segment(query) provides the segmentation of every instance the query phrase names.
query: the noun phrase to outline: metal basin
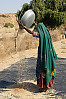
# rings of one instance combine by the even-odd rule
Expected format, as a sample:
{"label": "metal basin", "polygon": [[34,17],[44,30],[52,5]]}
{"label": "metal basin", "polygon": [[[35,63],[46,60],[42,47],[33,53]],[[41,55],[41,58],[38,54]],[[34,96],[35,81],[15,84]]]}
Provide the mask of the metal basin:
{"label": "metal basin", "polygon": [[32,25],[35,19],[35,15],[33,11],[30,9],[31,10],[27,10],[24,14],[21,19],[22,23],[28,28]]}

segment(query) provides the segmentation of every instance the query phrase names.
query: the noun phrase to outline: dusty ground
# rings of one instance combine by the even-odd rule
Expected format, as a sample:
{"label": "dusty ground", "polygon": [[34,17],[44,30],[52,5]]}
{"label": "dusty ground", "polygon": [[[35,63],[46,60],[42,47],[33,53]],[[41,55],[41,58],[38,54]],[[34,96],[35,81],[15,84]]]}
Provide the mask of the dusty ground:
{"label": "dusty ground", "polygon": [[62,41],[58,41],[54,43],[53,44],[58,56],[58,60],[56,62],[56,70],[57,70],[55,82],[53,86],[53,87],[48,89],[47,92],[45,92],[39,93],[38,91],[38,87],[36,83],[36,78],[35,73],[37,57],[37,49],[25,50],[27,51],[19,52],[15,53],[10,56],[8,56],[8,57],[4,59],[4,58],[0,60],[0,99],[27,99],[25,98],[30,99],[66,99],[66,77],[65,79],[66,71],[66,66],[65,68],[66,64],[66,40],[60,40]]}

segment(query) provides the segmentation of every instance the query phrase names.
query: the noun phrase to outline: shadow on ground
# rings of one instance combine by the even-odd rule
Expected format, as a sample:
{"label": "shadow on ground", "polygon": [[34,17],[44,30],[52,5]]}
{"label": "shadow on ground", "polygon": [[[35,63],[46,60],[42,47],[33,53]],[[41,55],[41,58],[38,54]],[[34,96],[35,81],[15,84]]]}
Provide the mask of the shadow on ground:
{"label": "shadow on ground", "polygon": [[[19,67],[20,64],[23,68],[20,67],[20,73],[22,70],[22,75],[20,75],[20,78],[22,78],[21,81],[34,80],[35,83],[36,81],[36,72],[35,74],[36,67],[36,63],[37,59],[34,57],[30,57],[32,58],[26,58],[20,61],[15,63],[16,64],[12,64],[9,68],[5,69],[4,70],[0,72],[0,88],[22,88],[31,92],[36,92],[34,93],[38,92],[38,86],[36,84],[28,82],[24,82],[20,84],[17,84],[18,79],[19,75],[18,73]],[[49,89],[55,89],[56,91],[60,91],[54,95],[59,95],[63,96],[61,95],[66,94],[66,76],[65,78],[66,74],[66,58],[58,58],[58,60],[56,62],[56,75],[55,82],[52,88]]]}
{"label": "shadow on ground", "polygon": [[66,58],[58,58],[58,60],[56,62],[56,72],[55,83],[53,87],[54,88],[57,90],[62,91],[64,91],[66,94],[66,86],[65,88],[66,82]]}

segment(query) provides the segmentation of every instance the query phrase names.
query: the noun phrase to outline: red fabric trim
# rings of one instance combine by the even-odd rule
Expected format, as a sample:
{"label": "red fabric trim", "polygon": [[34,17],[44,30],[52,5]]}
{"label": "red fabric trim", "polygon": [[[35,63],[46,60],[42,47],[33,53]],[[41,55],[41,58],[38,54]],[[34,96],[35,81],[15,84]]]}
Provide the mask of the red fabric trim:
{"label": "red fabric trim", "polygon": [[34,35],[38,36],[39,35],[38,32],[34,32]]}
{"label": "red fabric trim", "polygon": [[49,84],[48,83],[47,87],[52,87],[54,82],[54,77],[52,77]]}

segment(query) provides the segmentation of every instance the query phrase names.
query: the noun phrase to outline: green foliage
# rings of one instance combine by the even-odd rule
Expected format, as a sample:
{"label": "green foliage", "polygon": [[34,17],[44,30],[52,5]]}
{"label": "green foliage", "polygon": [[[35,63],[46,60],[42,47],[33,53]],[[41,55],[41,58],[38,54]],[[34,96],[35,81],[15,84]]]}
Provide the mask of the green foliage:
{"label": "green foliage", "polygon": [[26,10],[31,9],[35,12],[36,18],[35,22],[36,20],[37,24],[38,22],[42,22],[46,25],[51,26],[51,27],[58,26],[63,23],[64,23],[64,22],[66,19],[66,0],[32,0],[29,5],[26,3],[24,4],[21,10],[20,12],[19,10],[18,17],[20,20],[22,16]]}
{"label": "green foliage", "polygon": [[7,16],[3,14],[1,15],[0,16],[1,17],[5,17],[3,18],[7,17]]}
{"label": "green foliage", "polygon": [[22,7],[21,12],[19,9],[17,12],[18,19],[20,20],[23,15],[25,12],[26,11],[31,8],[30,7],[28,4],[29,3],[25,3]]}
{"label": "green foliage", "polygon": [[0,17],[6,18],[11,17],[9,15],[1,14]]}
{"label": "green foliage", "polygon": [[15,26],[13,24],[9,23],[5,23],[4,27],[6,27],[9,28],[7,27],[13,28]]}

